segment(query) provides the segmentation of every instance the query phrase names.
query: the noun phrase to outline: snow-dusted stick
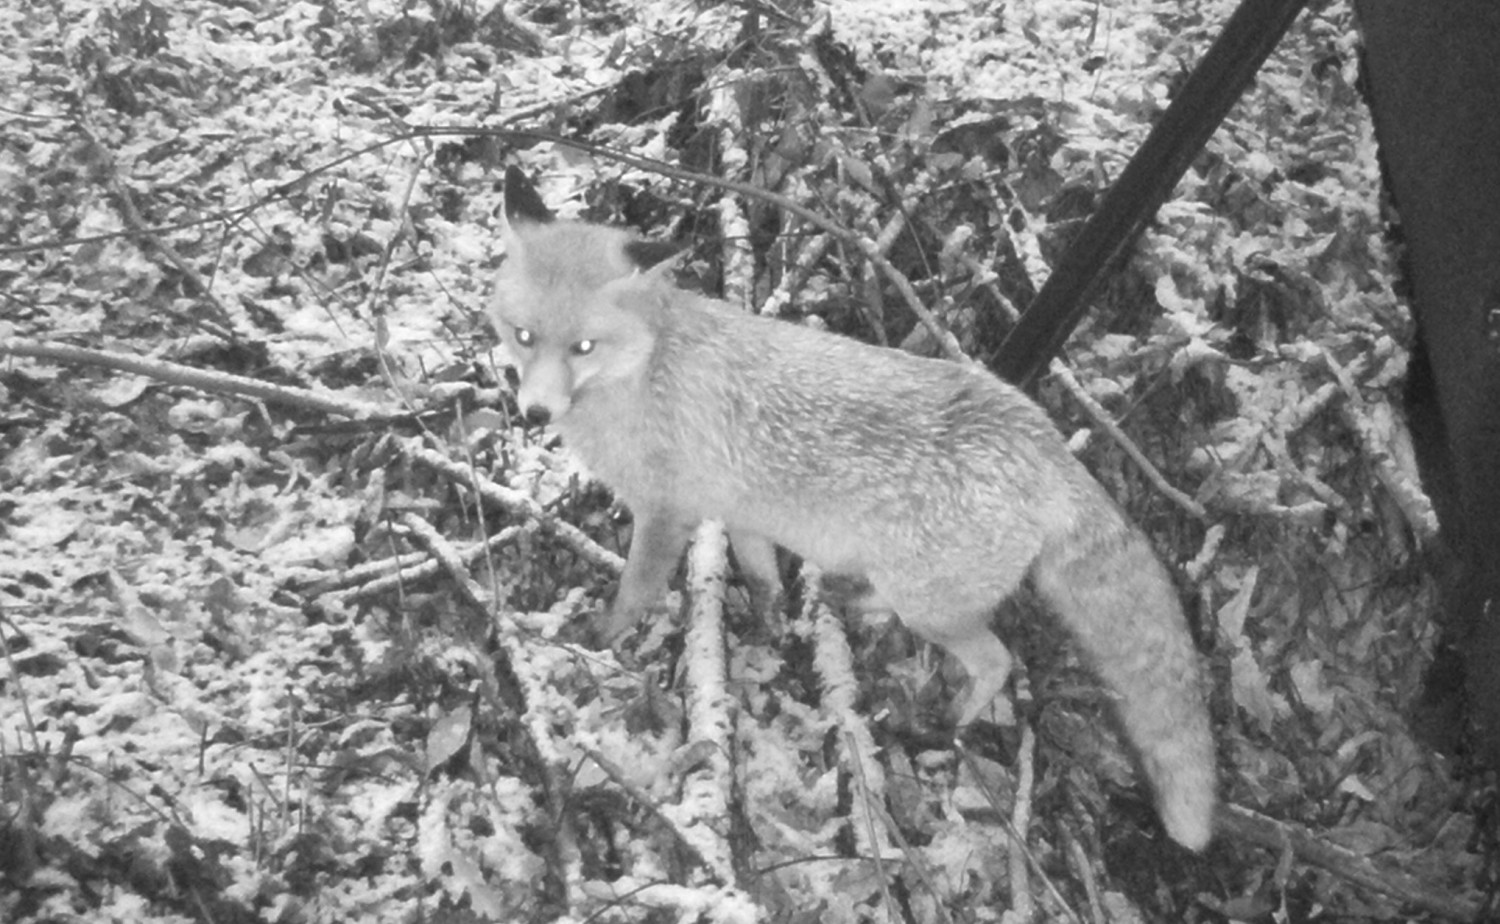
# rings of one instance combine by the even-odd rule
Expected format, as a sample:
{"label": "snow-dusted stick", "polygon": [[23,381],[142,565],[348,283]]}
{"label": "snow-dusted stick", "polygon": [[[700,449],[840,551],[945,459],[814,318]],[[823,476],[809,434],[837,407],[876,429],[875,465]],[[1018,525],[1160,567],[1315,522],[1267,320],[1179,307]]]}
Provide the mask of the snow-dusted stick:
{"label": "snow-dusted stick", "polygon": [[325,391],[278,385],[250,378],[130,354],[84,348],[64,344],[18,339],[0,339],[0,356],[8,355],[33,358],[70,365],[96,366],[149,377],[166,383],[187,386],[211,393],[243,396],[282,405],[303,407],[329,414],[358,419],[377,416],[384,410],[378,406]]}
{"label": "snow-dusted stick", "polygon": [[691,603],[682,661],[685,681],[689,741],[701,749],[702,761],[684,776],[682,788],[682,828],[693,838],[719,882],[736,883],[736,865],[728,829],[734,784],[735,700],[726,688],[727,671],[723,608],[727,568],[727,544],[722,524],[707,520],[696,529],[687,560],[687,587]]}

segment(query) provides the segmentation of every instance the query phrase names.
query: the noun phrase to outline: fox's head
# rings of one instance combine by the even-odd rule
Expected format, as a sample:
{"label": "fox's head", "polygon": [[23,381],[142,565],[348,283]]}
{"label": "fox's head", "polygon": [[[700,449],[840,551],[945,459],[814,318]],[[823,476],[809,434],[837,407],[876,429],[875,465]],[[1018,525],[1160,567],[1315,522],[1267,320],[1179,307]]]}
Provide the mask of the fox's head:
{"label": "fox's head", "polygon": [[651,312],[640,310],[640,299],[630,296],[644,283],[669,271],[662,246],[639,241],[626,231],[582,223],[554,220],[520,170],[508,168],[505,186],[505,221],[501,232],[507,254],[497,279],[490,310],[505,352],[519,374],[518,404],[522,412],[534,425],[559,421],[597,395],[618,394],[635,386],[645,373],[656,338]]}

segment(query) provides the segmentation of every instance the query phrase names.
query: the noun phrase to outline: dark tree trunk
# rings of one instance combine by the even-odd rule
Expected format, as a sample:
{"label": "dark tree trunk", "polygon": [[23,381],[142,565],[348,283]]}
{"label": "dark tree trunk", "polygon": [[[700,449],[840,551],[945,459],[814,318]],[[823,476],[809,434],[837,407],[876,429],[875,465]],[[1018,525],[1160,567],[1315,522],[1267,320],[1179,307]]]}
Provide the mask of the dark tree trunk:
{"label": "dark tree trunk", "polygon": [[1425,485],[1433,500],[1446,544],[1454,555],[1453,573],[1445,578],[1445,634],[1454,656],[1438,662],[1447,671],[1462,665],[1464,681],[1435,676],[1436,685],[1465,691],[1479,755],[1500,770],[1500,3],[1495,0],[1356,0],[1364,38],[1368,92],[1388,187],[1398,211],[1406,246],[1405,266],[1417,328],[1407,403]]}

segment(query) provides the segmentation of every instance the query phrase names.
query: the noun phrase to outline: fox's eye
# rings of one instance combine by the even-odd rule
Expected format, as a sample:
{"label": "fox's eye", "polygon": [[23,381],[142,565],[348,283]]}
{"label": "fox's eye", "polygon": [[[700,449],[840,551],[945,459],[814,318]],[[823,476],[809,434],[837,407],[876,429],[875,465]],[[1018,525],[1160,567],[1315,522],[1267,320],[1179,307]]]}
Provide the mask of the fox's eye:
{"label": "fox's eye", "polygon": [[517,344],[522,347],[529,348],[534,345],[535,337],[534,333],[527,328],[516,327],[514,330],[514,337]]}
{"label": "fox's eye", "polygon": [[593,351],[597,341],[590,339],[577,341],[572,347],[572,352],[576,355],[587,355]]}

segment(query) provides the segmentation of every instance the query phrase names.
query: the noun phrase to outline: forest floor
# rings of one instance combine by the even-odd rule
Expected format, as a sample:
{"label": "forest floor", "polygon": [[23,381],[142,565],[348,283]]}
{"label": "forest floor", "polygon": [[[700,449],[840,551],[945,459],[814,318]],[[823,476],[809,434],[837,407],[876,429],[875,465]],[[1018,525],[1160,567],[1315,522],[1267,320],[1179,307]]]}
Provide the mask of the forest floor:
{"label": "forest floor", "polygon": [[[42,922],[778,921],[782,922],[1458,920],[1473,916],[1496,869],[1494,784],[1431,746],[1417,706],[1434,643],[1433,531],[1398,410],[1409,323],[1396,291],[1350,10],[1335,2],[1305,12],[1102,294],[1037,393],[1081,459],[1148,534],[1178,578],[1210,675],[1224,806],[1215,843],[1196,856],[1166,839],[1097,682],[1046,613],[1024,598],[1002,613],[1002,633],[1026,665],[1014,690],[1020,725],[954,738],[941,719],[962,677],[888,618],[838,613],[794,582],[775,625],[753,620],[715,530],[703,531],[678,595],[686,617],[650,624],[620,652],[599,650],[588,634],[628,549],[628,518],[547,433],[522,426],[484,311],[501,246],[500,177],[520,166],[555,210],[686,244],[681,281],[767,313],[935,356],[946,341],[985,363],[1228,16],[1232,3],[1116,2],[558,3],[51,0],[0,9],[0,692],[0,920]],[[864,239],[912,283],[941,340],[862,256]]]}

